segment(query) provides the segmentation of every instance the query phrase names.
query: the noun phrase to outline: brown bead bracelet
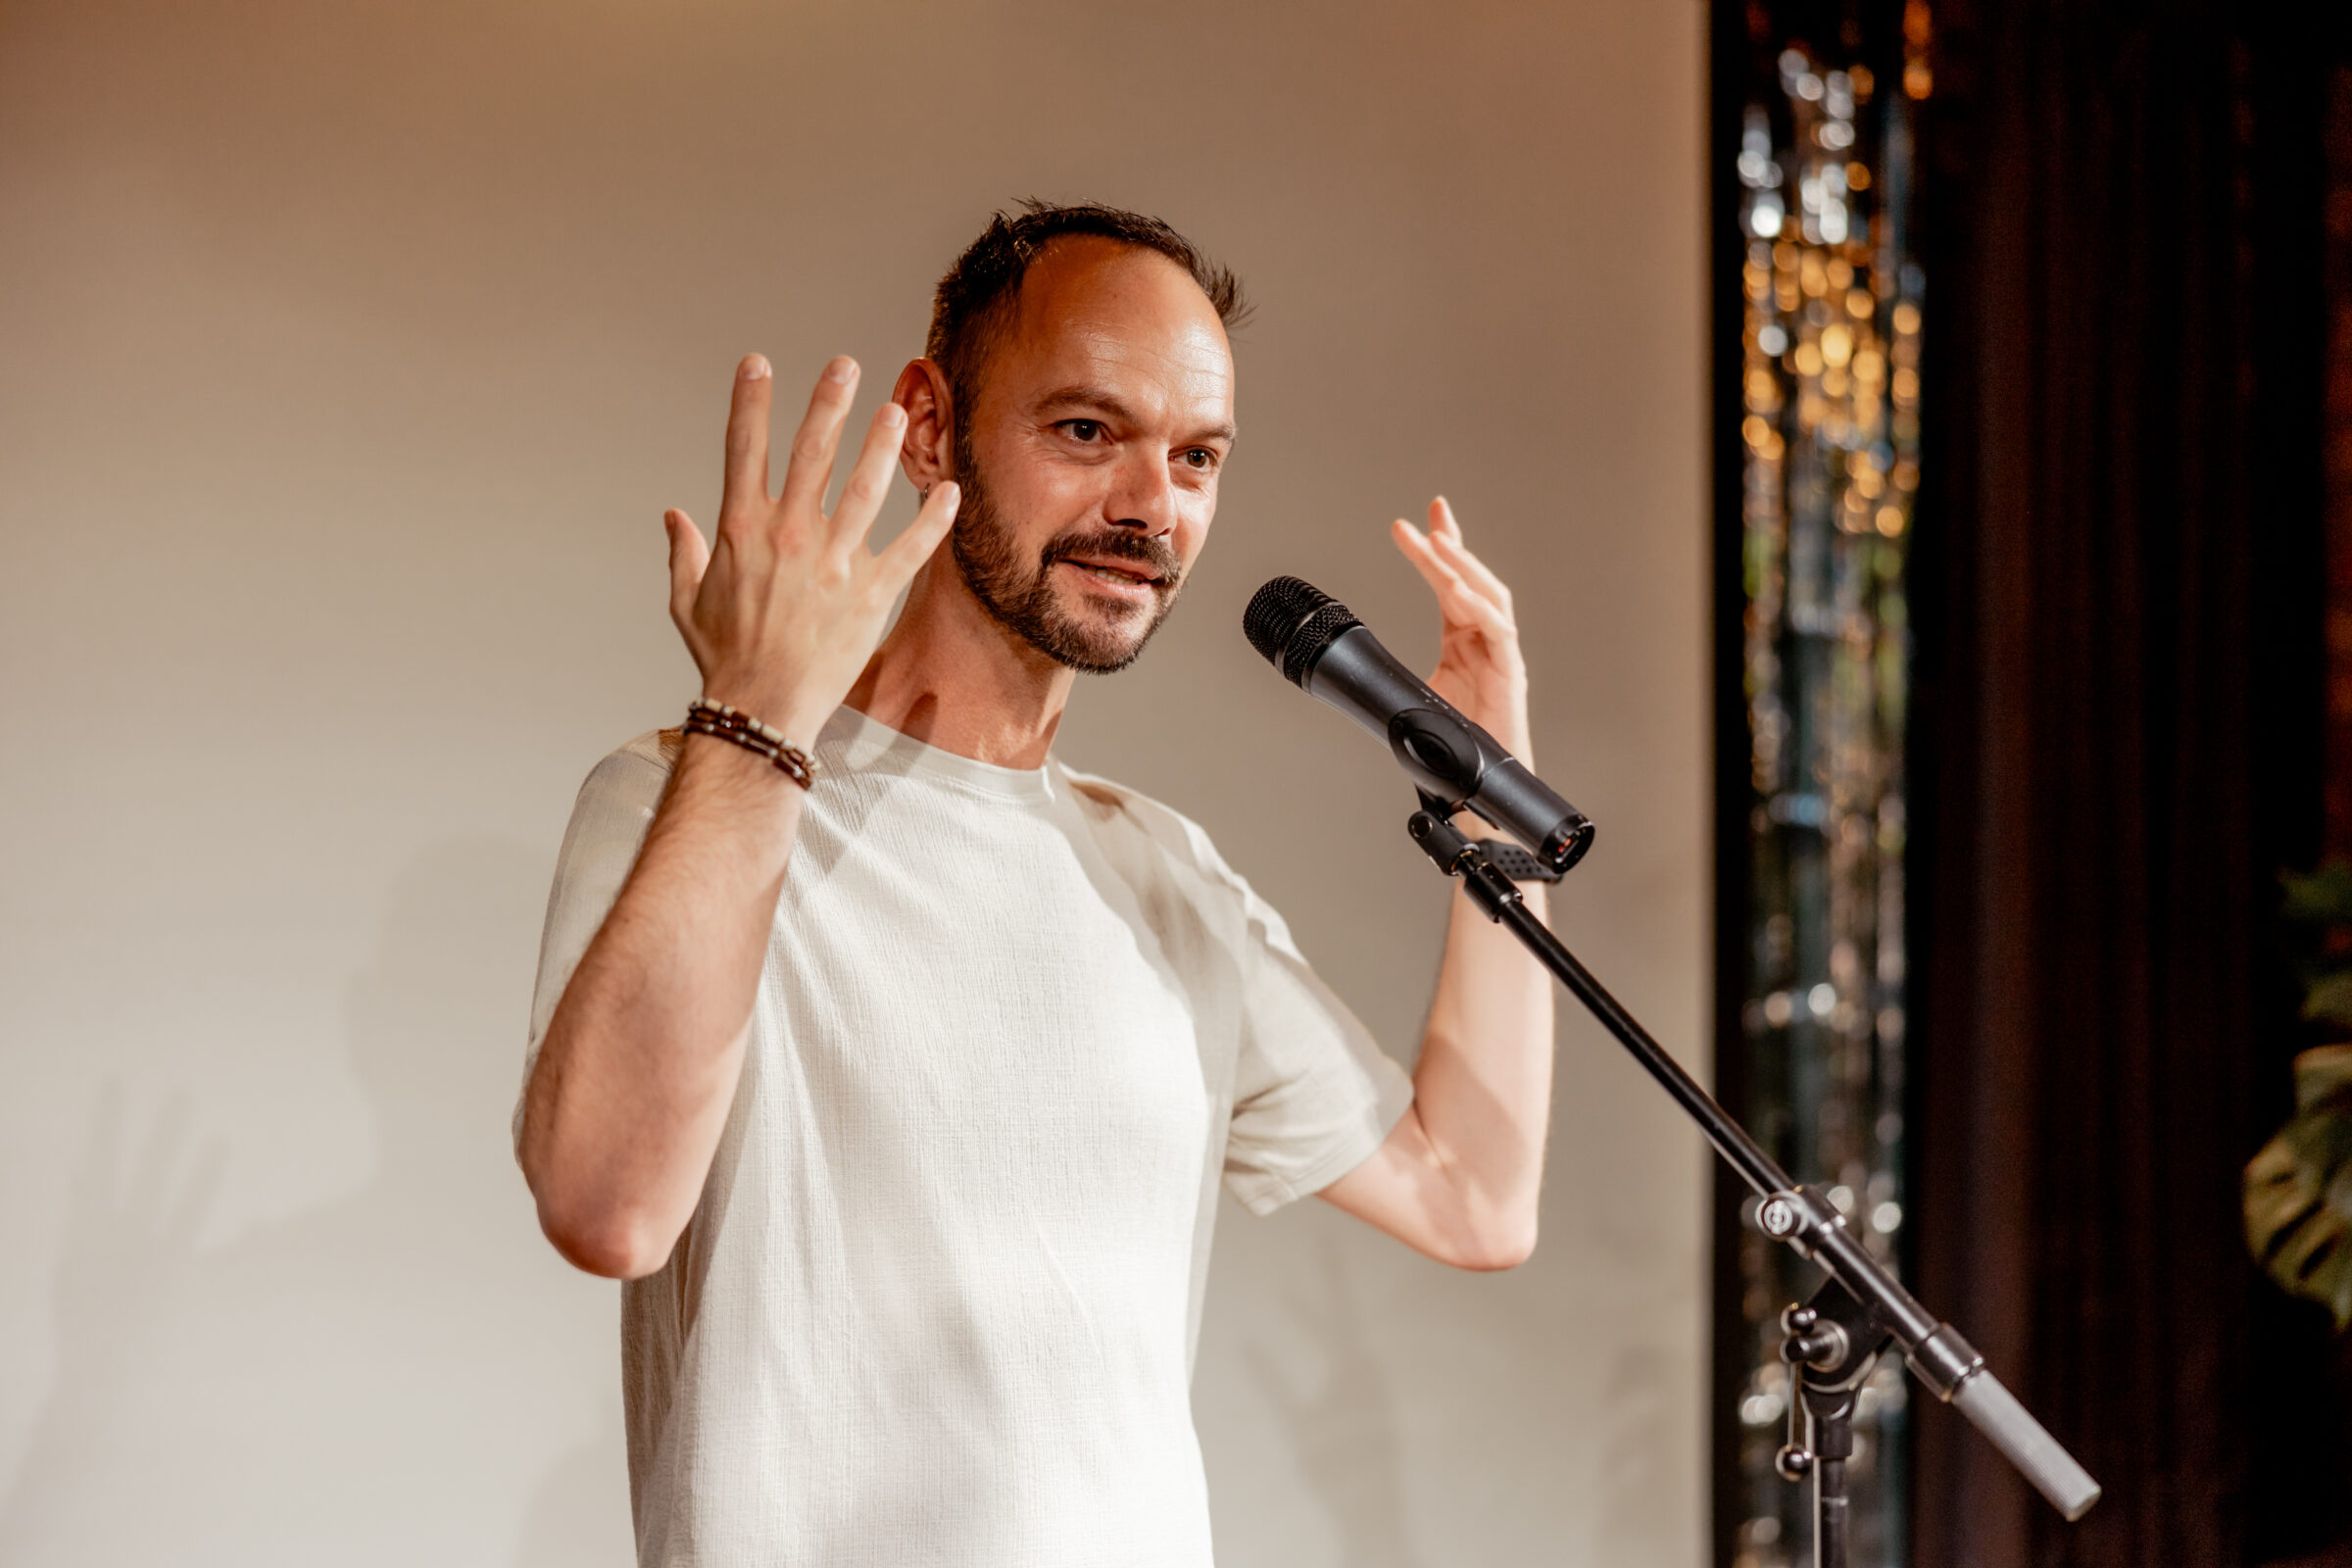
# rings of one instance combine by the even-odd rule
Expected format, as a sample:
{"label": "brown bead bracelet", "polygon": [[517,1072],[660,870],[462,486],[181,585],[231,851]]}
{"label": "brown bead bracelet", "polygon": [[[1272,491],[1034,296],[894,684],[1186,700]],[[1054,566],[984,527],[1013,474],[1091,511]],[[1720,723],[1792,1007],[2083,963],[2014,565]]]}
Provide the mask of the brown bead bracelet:
{"label": "brown bead bracelet", "polygon": [[805,791],[812,787],[818,765],[807,752],[789,742],[778,730],[727,705],[697,698],[690,703],[683,731],[725,740],[762,757]]}

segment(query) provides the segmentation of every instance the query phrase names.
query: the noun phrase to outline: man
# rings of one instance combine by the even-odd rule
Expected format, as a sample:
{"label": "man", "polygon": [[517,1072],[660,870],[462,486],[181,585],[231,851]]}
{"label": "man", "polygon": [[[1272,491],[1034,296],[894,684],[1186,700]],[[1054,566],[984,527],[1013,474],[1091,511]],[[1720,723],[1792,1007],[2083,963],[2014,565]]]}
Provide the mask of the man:
{"label": "man", "polygon": [[[1208,1564],[1208,1517],[1187,1389],[1218,1180],[1260,1213],[1311,1192],[1449,1265],[1508,1268],[1532,1249],[1550,1080],[1551,1000],[1541,969],[1457,895],[1435,1004],[1410,1082],[1306,967],[1282,923],[1185,818],[1126,789],[1063,769],[1049,750],[1076,673],[1123,668],[1167,612],[1206,537],[1234,434],[1233,280],[1161,222],[1109,209],[1037,207],[994,222],[941,281],[929,342],[872,422],[833,513],[821,507],[858,368],[829,364],[794,438],[779,499],[768,487],[769,366],[753,355],[736,375],[715,542],[668,513],[673,616],[700,669],[712,711],[607,758],[581,791],[551,900],[516,1148],[548,1237],[577,1266],[625,1280],[623,1358],[637,1548],[645,1564]],[[1524,758],[1527,690],[1507,595],[1437,502],[1426,533],[1398,520],[1395,542],[1436,591],[1445,628],[1434,687]],[[911,526],[878,553],[864,546],[896,462],[925,499]]]}

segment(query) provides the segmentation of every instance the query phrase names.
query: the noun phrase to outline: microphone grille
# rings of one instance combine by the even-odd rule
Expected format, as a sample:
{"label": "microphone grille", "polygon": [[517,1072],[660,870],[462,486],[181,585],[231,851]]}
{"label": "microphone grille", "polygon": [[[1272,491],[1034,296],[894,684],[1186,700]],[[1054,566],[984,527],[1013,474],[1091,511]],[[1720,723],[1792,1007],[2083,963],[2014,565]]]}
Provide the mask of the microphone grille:
{"label": "microphone grille", "polygon": [[1315,658],[1332,639],[1360,622],[1339,602],[1300,579],[1285,575],[1268,580],[1251,599],[1244,613],[1244,631],[1251,646],[1296,684],[1301,684]]}

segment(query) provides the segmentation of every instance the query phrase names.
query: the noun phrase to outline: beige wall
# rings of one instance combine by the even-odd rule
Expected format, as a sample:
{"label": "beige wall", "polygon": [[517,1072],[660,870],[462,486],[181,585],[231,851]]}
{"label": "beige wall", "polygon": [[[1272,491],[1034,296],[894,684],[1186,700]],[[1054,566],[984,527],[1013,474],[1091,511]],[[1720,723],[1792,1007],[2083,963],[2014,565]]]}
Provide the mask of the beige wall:
{"label": "beige wall", "polygon": [[[451,0],[9,0],[0,10],[0,1562],[601,1565],[625,1559],[612,1286],[569,1273],[539,1241],[505,1144],[541,901],[572,789],[602,751],[678,712],[692,673],[662,616],[662,506],[710,514],[728,368],[756,346],[797,383],[838,349],[864,360],[869,403],[920,341],[930,280],[996,203],[1030,192],[1159,211],[1244,270],[1260,310],[1241,343],[1243,438],[1213,541],[1181,612],[1135,672],[1080,689],[1063,751],[1187,809],[1290,915],[1307,950],[1387,1041],[1411,1040],[1431,978],[1444,894],[1401,837],[1407,792],[1375,747],[1274,678],[1238,636],[1239,606],[1265,575],[1294,569],[1346,598],[1402,653],[1429,657],[1432,615],[1381,526],[1443,488],[1524,605],[1544,770],[1601,822],[1599,846],[1557,906],[1561,929],[1667,1040],[1694,1053],[1705,1021],[1700,6],[1695,2],[1116,5]],[[1316,1206],[1221,1226],[1197,1396],[1226,1563],[1693,1565],[1701,1557],[1702,1149],[1582,1014],[1567,1019],[1543,1249],[1513,1276],[1453,1276]]]}

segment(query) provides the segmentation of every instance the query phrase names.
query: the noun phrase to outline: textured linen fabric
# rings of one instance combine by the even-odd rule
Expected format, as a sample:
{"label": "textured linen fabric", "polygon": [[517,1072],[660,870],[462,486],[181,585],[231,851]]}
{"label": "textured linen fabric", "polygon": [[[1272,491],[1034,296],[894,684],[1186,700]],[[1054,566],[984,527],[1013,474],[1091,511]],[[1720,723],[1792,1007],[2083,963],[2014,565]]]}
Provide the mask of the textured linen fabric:
{"label": "textured linen fabric", "polygon": [[[1410,1102],[1410,1082],[1301,959],[1279,916],[1222,862],[1199,826],[1141,795],[1059,766],[1006,770],[934,749],[843,708],[811,747],[824,769],[805,808],[755,1006],[742,1078],[698,1208],[664,1270],[623,1289],[623,1370],[632,1497],[641,1564],[861,1567],[1210,1564],[1205,1485],[1188,1396],[1218,1181],[1261,1214],[1329,1184],[1370,1154]],[[528,1056],[634,861],[677,753],[675,732],[644,736],[599,763],[583,787],[562,850],[543,944]]]}

